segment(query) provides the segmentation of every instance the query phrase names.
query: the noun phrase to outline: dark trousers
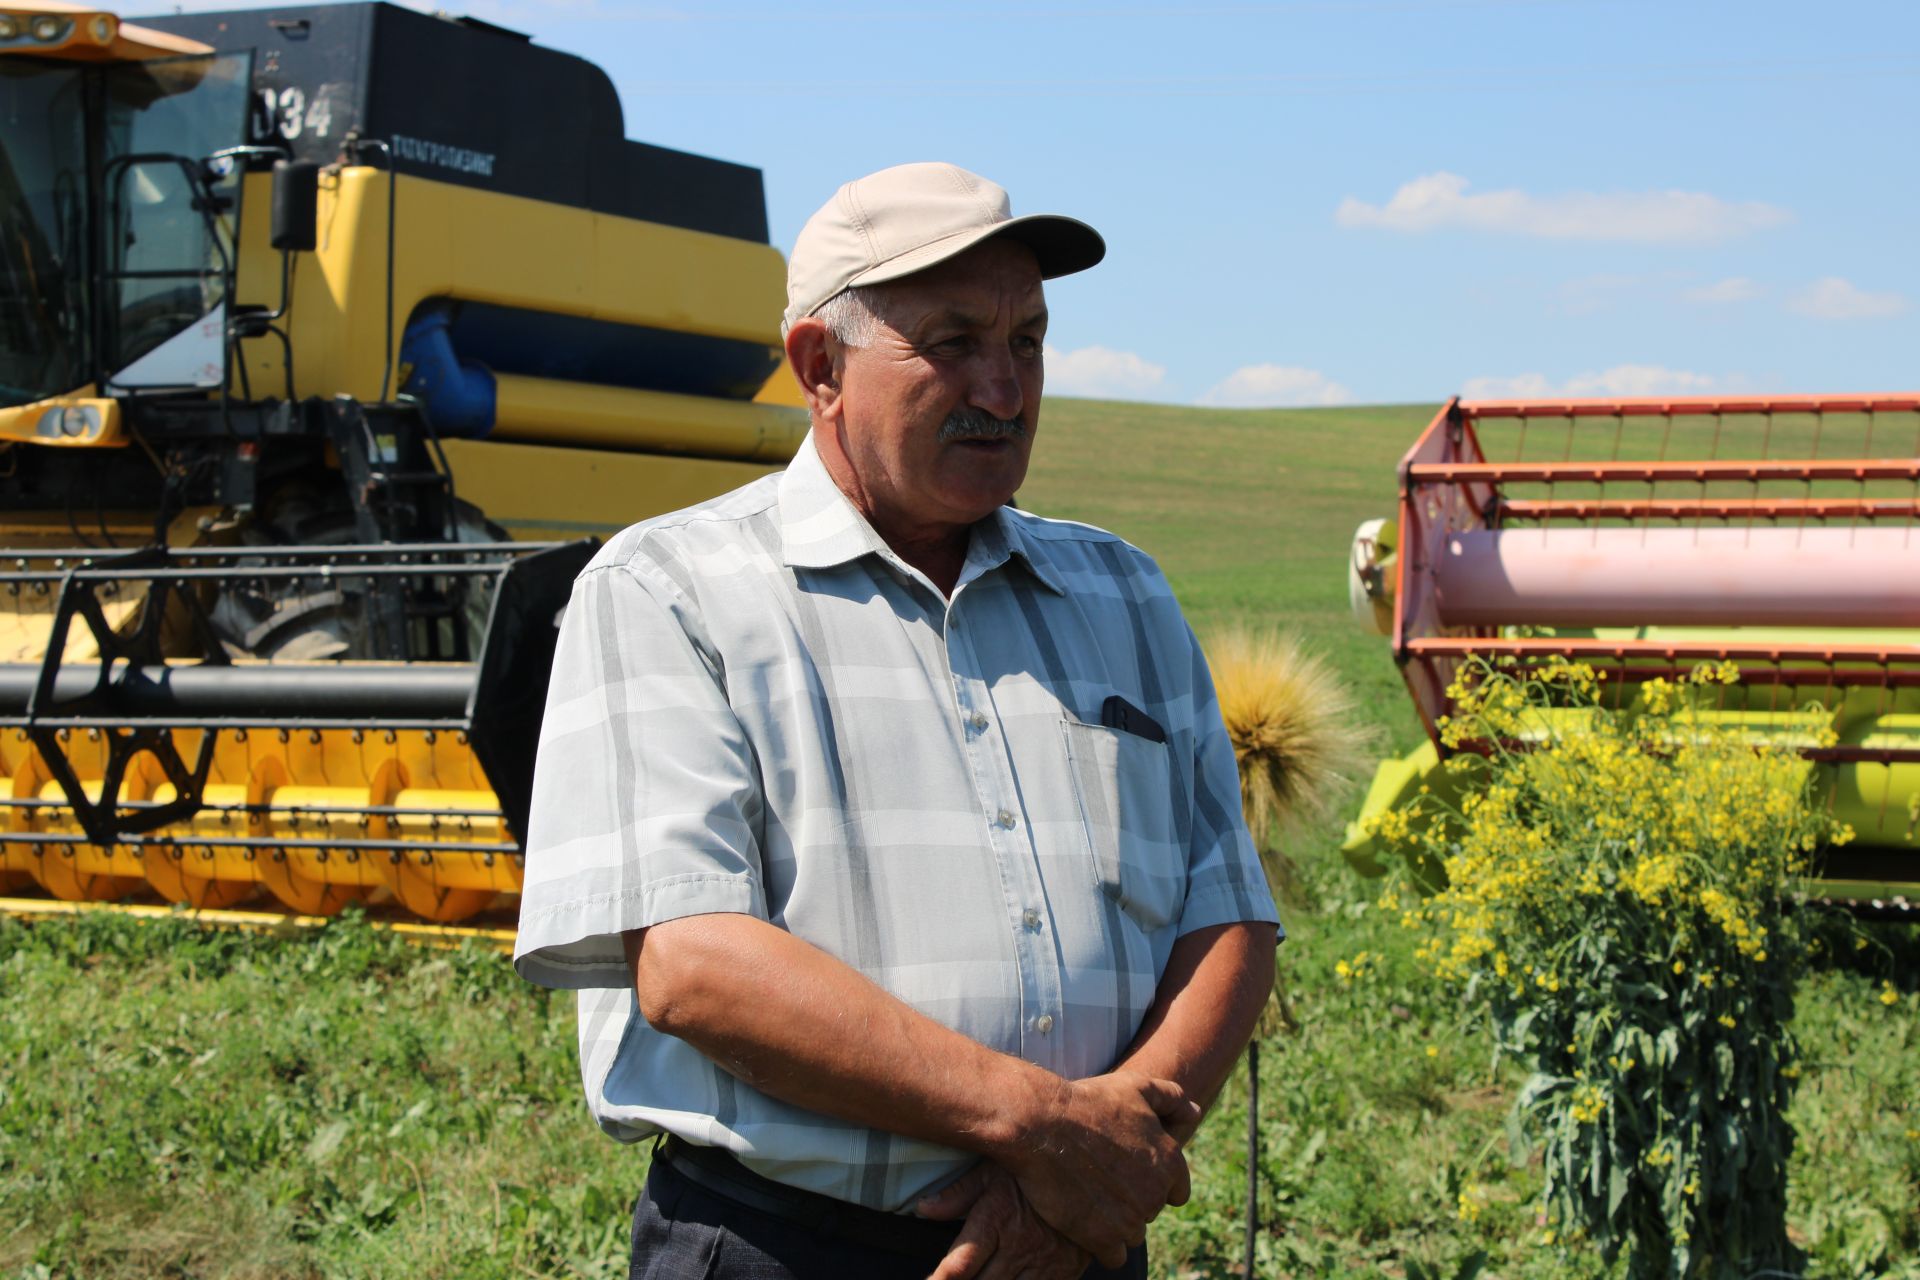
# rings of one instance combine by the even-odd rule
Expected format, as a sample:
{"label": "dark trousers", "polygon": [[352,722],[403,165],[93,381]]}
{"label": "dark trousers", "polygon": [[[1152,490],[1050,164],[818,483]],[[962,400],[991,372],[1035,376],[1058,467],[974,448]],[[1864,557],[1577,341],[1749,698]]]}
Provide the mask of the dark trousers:
{"label": "dark trousers", "polygon": [[[655,1159],[636,1207],[632,1236],[630,1280],[925,1280],[947,1251],[943,1244],[931,1242],[926,1252],[918,1255],[885,1250],[822,1234],[737,1204],[689,1181],[664,1160]],[[1120,1269],[1091,1266],[1083,1280],[1146,1280],[1145,1247],[1136,1247]]]}

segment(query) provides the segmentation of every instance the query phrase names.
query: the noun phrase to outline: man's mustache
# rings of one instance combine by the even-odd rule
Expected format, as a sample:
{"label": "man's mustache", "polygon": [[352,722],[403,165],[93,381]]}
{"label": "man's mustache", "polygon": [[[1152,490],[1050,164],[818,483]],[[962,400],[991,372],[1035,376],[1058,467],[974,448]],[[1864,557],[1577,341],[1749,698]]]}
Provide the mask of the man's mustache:
{"label": "man's mustache", "polygon": [[1027,434],[1027,426],[1019,419],[1000,419],[981,409],[969,406],[957,409],[941,424],[937,439],[941,443],[971,440],[1019,439]]}

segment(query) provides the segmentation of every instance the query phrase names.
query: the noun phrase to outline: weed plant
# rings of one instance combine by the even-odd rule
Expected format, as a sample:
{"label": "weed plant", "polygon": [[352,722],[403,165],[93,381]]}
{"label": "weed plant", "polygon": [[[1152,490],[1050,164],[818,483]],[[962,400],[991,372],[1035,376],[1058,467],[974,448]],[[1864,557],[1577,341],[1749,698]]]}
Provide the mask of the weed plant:
{"label": "weed plant", "polygon": [[1489,1019],[1499,1046],[1532,1069],[1513,1104],[1517,1132],[1541,1144],[1549,1234],[1611,1260],[1623,1250],[1633,1278],[1737,1280],[1761,1271],[1796,1271],[1803,1260],[1787,1236],[1787,1174],[1794,1138],[1786,1113],[1803,1066],[1792,1028],[1793,992],[1806,958],[1809,914],[1783,909],[1816,848],[1845,842],[1853,833],[1809,803],[1812,772],[1793,744],[1833,745],[1827,718],[1816,709],[1774,721],[1763,738],[1742,722],[1716,720],[1701,693],[1738,679],[1737,668],[1700,666],[1684,684],[1652,680],[1626,710],[1605,709],[1600,678],[1586,665],[1557,662],[1522,673],[1469,662],[1449,690],[1458,712],[1441,723],[1457,800],[1428,792],[1373,822],[1380,836],[1417,854],[1410,864],[1433,895],[1408,904],[1403,922],[1425,936],[1416,955]]}

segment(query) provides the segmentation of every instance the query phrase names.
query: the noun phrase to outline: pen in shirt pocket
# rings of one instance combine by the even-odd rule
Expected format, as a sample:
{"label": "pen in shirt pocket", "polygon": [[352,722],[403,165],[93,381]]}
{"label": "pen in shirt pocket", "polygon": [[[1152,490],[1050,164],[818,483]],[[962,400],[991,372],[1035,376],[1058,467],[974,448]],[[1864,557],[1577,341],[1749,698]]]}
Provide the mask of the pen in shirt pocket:
{"label": "pen in shirt pocket", "polygon": [[1148,714],[1119,695],[1108,696],[1103,705],[1100,724],[1104,727],[1115,729],[1159,743],[1167,743],[1167,736],[1163,727]]}

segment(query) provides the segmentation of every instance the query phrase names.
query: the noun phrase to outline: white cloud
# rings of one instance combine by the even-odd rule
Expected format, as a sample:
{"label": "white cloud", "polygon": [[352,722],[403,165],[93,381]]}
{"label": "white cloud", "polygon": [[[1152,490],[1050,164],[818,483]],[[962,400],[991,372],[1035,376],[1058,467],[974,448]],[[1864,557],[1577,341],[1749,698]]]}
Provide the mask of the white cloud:
{"label": "white cloud", "polygon": [[1714,305],[1740,303],[1754,300],[1762,296],[1765,291],[1758,283],[1747,277],[1731,277],[1713,283],[1684,290],[1681,296],[1687,302]]}
{"label": "white cloud", "polygon": [[1096,398],[1122,398],[1148,395],[1160,389],[1165,381],[1166,369],[1132,352],[1118,351],[1097,344],[1069,351],[1045,347],[1045,386],[1048,393]]}
{"label": "white cloud", "polygon": [[1801,314],[1820,319],[1837,320],[1891,317],[1905,312],[1910,304],[1905,296],[1892,292],[1875,293],[1860,289],[1844,278],[1829,276],[1820,279],[1793,295],[1788,304],[1791,309]]}
{"label": "white cloud", "polygon": [[1555,388],[1543,373],[1526,373],[1512,376],[1481,376],[1467,379],[1461,387],[1461,398],[1470,400],[1540,398],[1555,394]]}
{"label": "white cloud", "polygon": [[1629,397],[1708,394],[1722,387],[1723,380],[1710,375],[1652,365],[1622,364],[1601,371],[1580,373],[1556,385],[1542,373],[1526,373],[1510,376],[1486,376],[1467,379],[1461,393],[1464,399],[1511,399],[1560,397]]}
{"label": "white cloud", "polygon": [[1706,242],[1790,222],[1791,212],[1762,202],[1728,202],[1707,193],[1676,191],[1594,193],[1581,191],[1541,197],[1516,189],[1467,194],[1468,180],[1445,171],[1424,175],[1402,185],[1383,207],[1349,196],[1340,203],[1334,217],[1340,226],[1414,232],[1443,228],[1464,228],[1553,239],[1654,242]]}
{"label": "white cloud", "polygon": [[1338,405],[1348,403],[1352,396],[1346,387],[1311,369],[1264,363],[1241,367],[1199,397],[1197,404],[1219,407],[1289,407]]}

